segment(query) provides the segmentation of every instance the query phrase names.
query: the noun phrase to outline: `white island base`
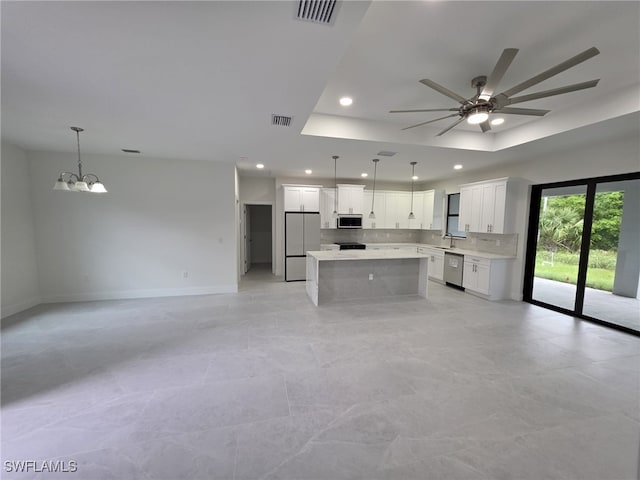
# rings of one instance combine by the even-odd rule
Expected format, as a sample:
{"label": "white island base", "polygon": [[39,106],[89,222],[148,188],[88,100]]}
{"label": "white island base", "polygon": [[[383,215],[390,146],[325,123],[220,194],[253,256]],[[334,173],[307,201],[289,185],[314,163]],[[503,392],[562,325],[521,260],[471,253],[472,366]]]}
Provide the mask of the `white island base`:
{"label": "white island base", "polygon": [[307,261],[306,290],[311,300],[316,306],[329,303],[355,299],[361,299],[397,296],[417,295],[426,298],[428,293],[428,255],[409,251],[357,250],[347,251],[307,251]]}

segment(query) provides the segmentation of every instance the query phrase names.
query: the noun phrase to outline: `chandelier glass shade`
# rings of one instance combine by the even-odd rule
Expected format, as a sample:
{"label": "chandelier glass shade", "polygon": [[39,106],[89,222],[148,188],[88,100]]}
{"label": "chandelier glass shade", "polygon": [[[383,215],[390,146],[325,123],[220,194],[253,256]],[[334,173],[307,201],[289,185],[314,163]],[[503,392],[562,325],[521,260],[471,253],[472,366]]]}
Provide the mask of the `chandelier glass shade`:
{"label": "chandelier glass shade", "polygon": [[76,132],[77,139],[78,161],[78,173],[68,172],[63,171],[59,174],[58,178],[53,188],[55,190],[81,192],[100,193],[108,192],[104,185],[95,174],[90,173],[86,174],[82,174],[82,163],[81,159],[79,135],[84,129],[77,127],[70,127],[72,131]]}

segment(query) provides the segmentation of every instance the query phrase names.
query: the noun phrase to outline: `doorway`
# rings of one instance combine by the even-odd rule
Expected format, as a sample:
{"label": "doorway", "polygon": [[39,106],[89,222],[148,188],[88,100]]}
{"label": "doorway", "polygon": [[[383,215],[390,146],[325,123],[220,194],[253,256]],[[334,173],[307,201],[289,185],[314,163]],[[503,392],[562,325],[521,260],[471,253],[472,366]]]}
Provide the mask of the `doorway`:
{"label": "doorway", "polygon": [[531,303],[634,333],[640,332],[640,173],[629,174],[533,186],[525,269],[524,299]]}
{"label": "doorway", "polygon": [[245,204],[244,211],[243,253],[244,271],[245,274],[251,270],[258,271],[272,272],[273,264],[273,244],[272,205],[254,204]]}

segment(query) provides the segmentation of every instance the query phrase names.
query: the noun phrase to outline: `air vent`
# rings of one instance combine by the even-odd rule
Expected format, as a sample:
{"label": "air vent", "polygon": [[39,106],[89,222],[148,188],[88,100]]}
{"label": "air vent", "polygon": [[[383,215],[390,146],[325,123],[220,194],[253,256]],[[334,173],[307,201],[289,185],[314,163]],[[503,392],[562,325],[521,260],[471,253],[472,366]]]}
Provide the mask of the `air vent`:
{"label": "air vent", "polygon": [[299,0],[297,12],[297,19],[316,23],[331,24],[334,18],[334,14],[336,10],[337,0]]}
{"label": "air vent", "polygon": [[130,149],[121,149],[124,153],[139,154],[142,152],[140,150]]}
{"label": "air vent", "polygon": [[288,127],[291,125],[293,118],[294,117],[281,115],[272,114],[272,125]]}
{"label": "air vent", "polygon": [[393,156],[398,152],[385,151],[381,151],[376,155],[381,156],[391,157]]}

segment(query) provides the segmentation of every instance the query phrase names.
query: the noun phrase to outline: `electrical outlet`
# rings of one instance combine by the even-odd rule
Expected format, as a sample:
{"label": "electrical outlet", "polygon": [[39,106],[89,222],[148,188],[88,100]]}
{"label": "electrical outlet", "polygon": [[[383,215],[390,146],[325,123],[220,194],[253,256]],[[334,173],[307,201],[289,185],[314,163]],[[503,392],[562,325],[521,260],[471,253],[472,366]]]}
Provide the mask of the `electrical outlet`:
{"label": "electrical outlet", "polygon": [[373,280],[374,276],[373,273],[370,273],[368,277],[368,278],[370,281]]}

